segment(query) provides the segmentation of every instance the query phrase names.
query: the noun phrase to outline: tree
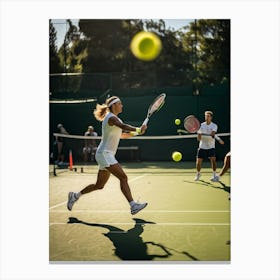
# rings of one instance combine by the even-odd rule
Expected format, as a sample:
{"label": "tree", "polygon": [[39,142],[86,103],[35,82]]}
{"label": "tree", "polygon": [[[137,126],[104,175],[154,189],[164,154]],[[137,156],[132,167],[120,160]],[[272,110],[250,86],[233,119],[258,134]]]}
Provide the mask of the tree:
{"label": "tree", "polygon": [[62,45],[59,50],[58,54],[60,59],[60,65],[63,69],[63,72],[82,72],[82,66],[81,61],[83,58],[85,54],[84,55],[84,50],[85,50],[83,42],[81,42],[80,37],[79,31],[77,26],[73,25],[71,20],[67,18],[66,23],[68,25],[68,29],[65,35],[63,44]]}
{"label": "tree", "polygon": [[[131,65],[128,60],[132,58],[129,53],[129,41],[130,43],[129,34],[141,29],[135,24],[131,24],[129,20],[80,20],[79,25],[81,31],[87,41],[88,58],[84,60],[84,72],[120,72],[128,70],[131,70]],[[141,27],[141,21],[139,21],[140,25]]]}
{"label": "tree", "polygon": [[[159,85],[170,83],[180,84],[184,80],[188,79],[184,72],[190,72],[191,65],[190,62],[190,54],[184,50],[181,38],[182,34],[176,31],[167,29],[163,20],[156,21],[150,20],[126,19],[128,20],[80,20],[79,24],[80,30],[87,40],[87,51],[88,55],[83,61],[83,66],[84,72],[117,72],[122,73],[122,83],[124,87],[139,87],[144,85],[146,78],[139,82],[140,76],[134,85],[128,82],[130,73],[135,72],[142,72],[146,74],[154,75],[159,72],[158,77],[162,77],[159,81]],[[155,60],[150,62],[146,62],[136,59],[132,54],[129,47],[131,40],[135,34],[143,30],[155,32],[161,39],[163,46],[160,56]],[[174,73],[180,73],[180,79],[174,79]],[[167,72],[167,75],[162,74]]]}
{"label": "tree", "polygon": [[[84,20],[79,21],[79,27],[72,25],[71,20],[67,20],[68,28],[63,45],[58,52],[61,65],[65,72],[77,72],[90,73],[90,75],[85,75],[75,87],[76,91],[97,89],[104,92],[113,86],[115,89],[164,87],[169,86],[179,86],[192,85],[196,88],[204,84],[217,84],[229,79],[230,75],[230,20],[196,20],[184,28],[177,30],[166,28],[164,20],[146,20],[136,19],[114,20],[110,19],[100,20]],[[155,60],[147,62],[135,58],[130,51],[130,42],[134,35],[143,30],[152,31],[160,37],[163,47],[161,53]]]}
{"label": "tree", "polygon": [[186,33],[184,38],[186,50],[193,55],[192,64],[194,71],[194,81],[198,84],[208,83],[213,84],[217,84],[229,79],[230,75],[230,20],[198,20],[190,24],[190,30]]}
{"label": "tree", "polygon": [[58,56],[56,42],[57,38],[57,34],[52,22],[51,23],[51,19],[49,22],[49,72],[52,73],[57,73],[61,72],[61,68],[59,62],[59,58]]}

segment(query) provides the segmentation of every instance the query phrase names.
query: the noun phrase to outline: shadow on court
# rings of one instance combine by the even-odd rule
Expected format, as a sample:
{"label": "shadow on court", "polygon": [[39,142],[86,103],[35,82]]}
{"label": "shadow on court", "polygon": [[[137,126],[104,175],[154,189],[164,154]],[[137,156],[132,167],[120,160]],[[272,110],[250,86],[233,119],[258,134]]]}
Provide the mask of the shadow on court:
{"label": "shadow on court", "polygon": [[[144,261],[153,260],[154,258],[158,258],[165,259],[172,255],[169,250],[171,250],[185,255],[193,260],[199,260],[186,252],[180,252],[174,249],[166,247],[161,244],[153,242],[144,242],[140,235],[144,232],[144,228],[145,224],[157,224],[153,222],[147,221],[142,219],[134,218],[135,223],[134,227],[126,231],[121,229],[117,227],[106,224],[89,223],[79,220],[74,217],[69,217],[68,224],[74,223],[78,223],[93,227],[101,227],[110,231],[104,234],[113,244],[115,248],[115,255],[122,260],[139,260]],[[162,254],[148,254],[148,244],[158,247],[162,250]]]}
{"label": "shadow on court", "polygon": [[203,184],[216,189],[220,189],[228,193],[230,193],[230,187],[225,185],[224,183],[220,181],[216,183],[218,183],[222,186],[217,186],[211,183],[201,180],[200,180]]}
{"label": "shadow on court", "polygon": [[231,188],[230,187],[225,185],[223,182],[219,181],[219,183],[223,186],[221,187],[217,187],[221,189],[222,189],[227,192],[230,193]]}
{"label": "shadow on court", "polygon": [[[198,184],[205,186],[211,187],[216,189],[220,189],[228,193],[230,193],[230,189],[231,189],[230,187],[225,185],[224,183],[220,181],[218,183],[222,186],[217,186],[210,182],[205,181],[204,180],[200,180],[195,182],[195,183]],[[193,183],[193,181],[190,181],[184,180],[184,182]]]}

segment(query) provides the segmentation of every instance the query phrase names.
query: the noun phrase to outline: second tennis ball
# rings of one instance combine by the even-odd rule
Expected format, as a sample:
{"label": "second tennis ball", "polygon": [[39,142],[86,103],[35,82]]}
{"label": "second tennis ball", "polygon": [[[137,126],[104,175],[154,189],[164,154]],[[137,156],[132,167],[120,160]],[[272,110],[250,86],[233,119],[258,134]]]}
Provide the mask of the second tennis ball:
{"label": "second tennis ball", "polygon": [[181,120],[179,119],[175,119],[175,123],[176,125],[180,125],[181,124]]}
{"label": "second tennis ball", "polygon": [[181,160],[182,158],[182,154],[180,152],[176,151],[172,153],[172,159],[177,162]]}
{"label": "second tennis ball", "polygon": [[135,35],[131,41],[130,48],[134,56],[139,59],[145,61],[151,61],[157,58],[160,53],[162,48],[162,44],[160,38],[155,34],[151,32],[141,31]]}

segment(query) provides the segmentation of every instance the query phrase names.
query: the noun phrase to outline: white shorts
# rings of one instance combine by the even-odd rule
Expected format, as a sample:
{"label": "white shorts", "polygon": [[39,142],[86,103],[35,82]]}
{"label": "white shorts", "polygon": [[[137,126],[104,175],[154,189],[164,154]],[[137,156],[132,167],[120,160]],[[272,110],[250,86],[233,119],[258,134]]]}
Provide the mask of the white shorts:
{"label": "white shorts", "polygon": [[96,153],[95,158],[99,166],[99,170],[106,170],[106,167],[108,167],[112,165],[117,164],[118,162],[115,157],[113,153],[105,151],[101,153]]}

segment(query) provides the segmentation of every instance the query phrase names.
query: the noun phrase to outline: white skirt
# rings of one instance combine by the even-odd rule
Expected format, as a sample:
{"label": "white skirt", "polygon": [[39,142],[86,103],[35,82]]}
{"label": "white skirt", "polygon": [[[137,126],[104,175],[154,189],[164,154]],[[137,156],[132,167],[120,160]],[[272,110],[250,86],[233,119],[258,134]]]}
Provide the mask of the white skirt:
{"label": "white skirt", "polygon": [[108,167],[112,165],[117,164],[118,162],[115,157],[114,153],[106,151],[104,151],[101,153],[97,152],[95,155],[95,158],[99,166],[99,169],[102,170],[106,170],[106,167]]}

